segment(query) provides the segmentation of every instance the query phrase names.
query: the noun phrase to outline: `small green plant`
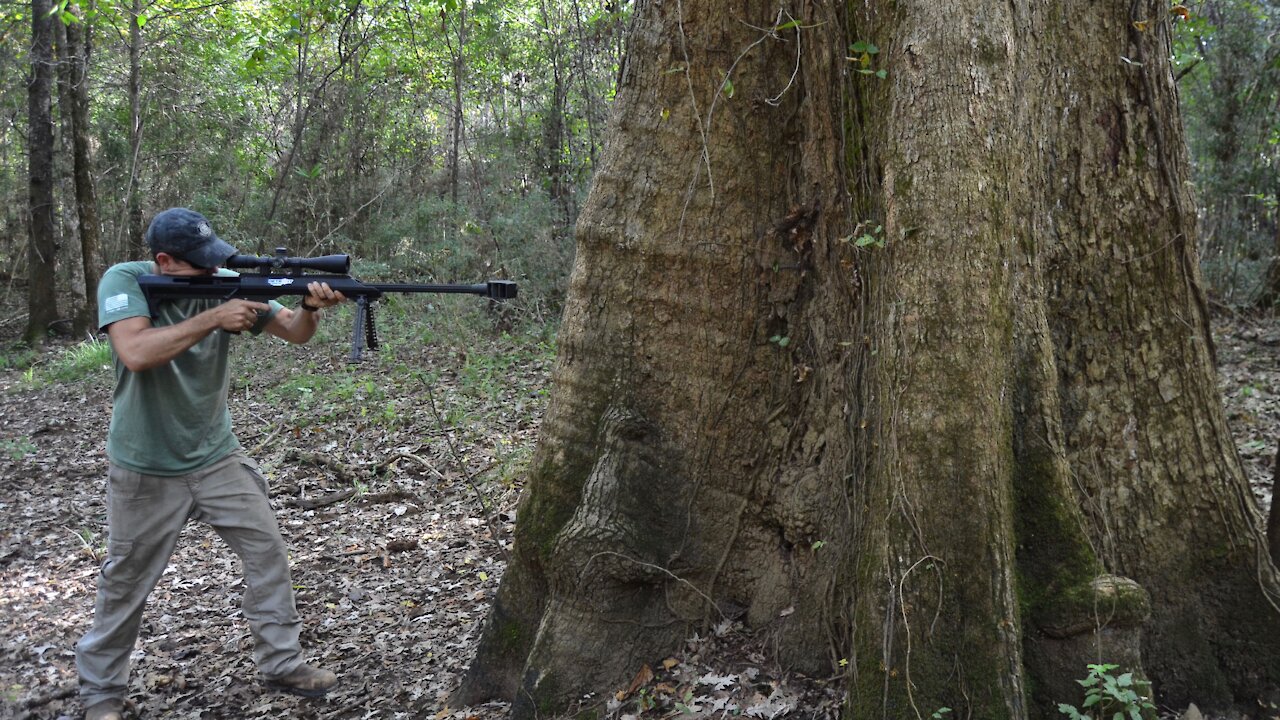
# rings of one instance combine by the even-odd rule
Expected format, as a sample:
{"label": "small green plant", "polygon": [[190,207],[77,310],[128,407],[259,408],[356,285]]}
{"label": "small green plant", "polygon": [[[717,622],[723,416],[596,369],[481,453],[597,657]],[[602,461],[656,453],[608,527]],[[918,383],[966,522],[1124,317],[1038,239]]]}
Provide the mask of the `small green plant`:
{"label": "small green plant", "polygon": [[13,460],[20,460],[26,456],[36,451],[38,447],[25,438],[13,438],[11,439],[0,440],[0,451]]}
{"label": "small green plant", "polygon": [[874,76],[880,79],[886,79],[888,70],[883,69],[876,69],[872,67],[875,56],[880,53],[880,49],[875,44],[865,41],[858,41],[850,45],[849,49],[851,54],[847,59],[852,62],[857,63],[856,71],[861,74]]}
{"label": "small green plant", "polygon": [[61,351],[39,372],[32,373],[30,378],[33,382],[37,377],[53,382],[77,382],[110,369],[112,365],[111,348],[109,342],[95,338],[91,338],[83,342]]}
{"label": "small green plant", "polygon": [[[1141,720],[1143,713],[1155,709],[1149,698],[1150,682],[1134,679],[1132,671],[1116,676],[1111,673],[1120,666],[1113,664],[1089,664],[1089,676],[1077,682],[1086,689],[1084,702],[1080,708],[1064,703],[1058,705],[1059,712],[1074,720],[1092,720],[1106,718],[1114,720]],[[1091,709],[1089,713],[1082,712]]]}
{"label": "small green plant", "polygon": [[37,359],[38,353],[27,345],[19,343],[0,350],[0,369],[8,369],[29,368]]}
{"label": "small green plant", "polygon": [[945,717],[953,712],[950,707],[942,707],[930,714],[931,720],[944,720]]}
{"label": "small green plant", "polygon": [[850,235],[841,238],[841,242],[850,243],[859,248],[875,247],[880,248],[885,247],[886,241],[882,225],[872,225],[868,220],[858,223]]}

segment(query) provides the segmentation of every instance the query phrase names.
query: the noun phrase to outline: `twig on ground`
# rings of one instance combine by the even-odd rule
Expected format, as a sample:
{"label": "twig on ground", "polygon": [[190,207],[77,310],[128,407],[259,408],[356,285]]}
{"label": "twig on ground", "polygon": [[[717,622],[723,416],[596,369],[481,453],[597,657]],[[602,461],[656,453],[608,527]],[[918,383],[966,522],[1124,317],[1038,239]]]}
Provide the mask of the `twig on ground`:
{"label": "twig on ground", "polygon": [[17,717],[21,720],[38,717],[34,710],[55,701],[69,698],[77,694],[78,686],[74,683],[67,683],[47,693],[27,698],[23,704],[27,712]]}
{"label": "twig on ground", "polygon": [[[454,465],[464,476],[468,484],[477,497],[481,510],[493,541],[503,558],[504,562],[509,563],[511,559],[507,550],[500,541],[492,513],[492,503],[482,490],[478,486],[473,475],[467,466],[454,443],[451,433],[445,431],[443,435],[449,448]],[[426,391],[432,413],[441,429],[446,429],[446,425],[442,415],[438,409],[431,384],[424,381],[423,385]]]}

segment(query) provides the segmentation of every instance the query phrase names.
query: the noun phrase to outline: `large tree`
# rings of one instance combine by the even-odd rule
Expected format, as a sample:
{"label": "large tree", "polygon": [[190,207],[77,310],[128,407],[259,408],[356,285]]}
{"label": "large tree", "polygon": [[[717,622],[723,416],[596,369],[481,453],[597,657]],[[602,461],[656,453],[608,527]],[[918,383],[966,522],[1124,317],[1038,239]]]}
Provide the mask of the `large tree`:
{"label": "large tree", "polygon": [[1076,702],[1086,662],[1115,660],[1150,677],[1162,703],[1255,709],[1280,684],[1280,585],[1217,398],[1210,337],[1195,257],[1195,215],[1169,57],[1169,6],[1154,0],[939,3],[708,2],[640,2],[610,140],[583,212],[551,401],[518,518],[516,546],[470,672],[454,700],[512,697],[518,719],[565,708],[587,693],[614,689],[708,621],[731,614],[773,638],[782,662],[800,670],[829,673],[847,656],[852,717],[914,717],[950,706],[959,718],[1049,717],[1055,701]]}

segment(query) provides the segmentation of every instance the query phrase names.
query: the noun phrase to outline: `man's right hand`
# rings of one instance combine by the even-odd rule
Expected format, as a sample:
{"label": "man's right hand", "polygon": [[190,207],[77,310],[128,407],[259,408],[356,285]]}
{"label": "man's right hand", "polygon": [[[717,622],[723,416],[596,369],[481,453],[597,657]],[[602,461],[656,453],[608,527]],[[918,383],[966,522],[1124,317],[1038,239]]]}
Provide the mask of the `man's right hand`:
{"label": "man's right hand", "polygon": [[236,333],[251,329],[259,320],[263,316],[270,311],[270,304],[239,299],[232,299],[208,311],[213,313],[218,327],[228,332]]}

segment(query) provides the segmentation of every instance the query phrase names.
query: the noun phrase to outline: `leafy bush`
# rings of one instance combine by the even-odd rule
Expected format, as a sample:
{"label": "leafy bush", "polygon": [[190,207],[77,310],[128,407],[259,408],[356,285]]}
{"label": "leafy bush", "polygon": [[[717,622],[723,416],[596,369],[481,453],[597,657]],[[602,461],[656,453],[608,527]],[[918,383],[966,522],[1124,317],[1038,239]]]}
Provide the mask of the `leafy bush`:
{"label": "leafy bush", "polygon": [[[1119,667],[1113,664],[1089,664],[1089,676],[1077,682],[1086,688],[1085,700],[1080,709],[1066,703],[1058,704],[1059,711],[1073,720],[1091,720],[1107,718],[1114,720],[1141,720],[1145,713],[1155,710],[1155,706],[1149,701],[1150,682],[1135,679],[1131,671],[1116,676],[1111,673]],[[1081,712],[1091,708],[1089,713]]]}

